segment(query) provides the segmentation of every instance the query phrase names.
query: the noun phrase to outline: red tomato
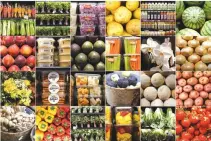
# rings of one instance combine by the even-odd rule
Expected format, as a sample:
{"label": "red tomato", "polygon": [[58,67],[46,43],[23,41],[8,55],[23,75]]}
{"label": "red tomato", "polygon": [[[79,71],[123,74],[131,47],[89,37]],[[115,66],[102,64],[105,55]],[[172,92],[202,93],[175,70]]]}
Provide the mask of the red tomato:
{"label": "red tomato", "polygon": [[201,134],[205,134],[207,132],[207,128],[205,127],[200,127],[199,130]]}
{"label": "red tomato", "polygon": [[205,114],[206,110],[201,108],[198,108],[197,111],[198,114]]}
{"label": "red tomato", "polygon": [[207,130],[211,130],[211,122],[208,126]]}
{"label": "red tomato", "polygon": [[211,112],[211,106],[206,106],[206,110],[210,112]]}
{"label": "red tomato", "polygon": [[176,127],[176,133],[177,135],[181,133],[182,131],[182,126],[179,124],[177,124]]}
{"label": "red tomato", "polygon": [[195,124],[199,121],[199,117],[196,115],[193,115],[189,116],[189,119],[191,123]]}
{"label": "red tomato", "polygon": [[195,135],[199,135],[199,131],[198,130],[194,132]]}
{"label": "red tomato", "polygon": [[189,119],[186,118],[181,121],[181,125],[184,127],[189,127],[191,123]]}
{"label": "red tomato", "polygon": [[202,126],[201,125],[200,123],[196,123],[198,124],[196,125],[198,129]]}
{"label": "red tomato", "polygon": [[210,124],[210,119],[206,116],[205,116],[201,118],[200,121],[201,126],[206,127]]}
{"label": "red tomato", "polygon": [[211,118],[211,112],[207,111],[206,114],[206,115],[210,120]]}
{"label": "red tomato", "polygon": [[196,136],[191,140],[194,141],[199,141],[199,137],[197,136]]}
{"label": "red tomato", "polygon": [[176,120],[183,120],[185,117],[185,112],[182,110],[177,110],[176,113]]}
{"label": "red tomato", "polygon": [[187,132],[182,132],[182,137],[181,135],[182,139],[185,139],[190,140],[191,138],[191,134]]}
{"label": "red tomato", "polygon": [[207,141],[207,139],[204,135],[200,134],[199,136],[199,140],[202,141]]}
{"label": "red tomato", "polygon": [[192,126],[188,128],[187,132],[191,134],[193,134],[195,130],[193,126]]}

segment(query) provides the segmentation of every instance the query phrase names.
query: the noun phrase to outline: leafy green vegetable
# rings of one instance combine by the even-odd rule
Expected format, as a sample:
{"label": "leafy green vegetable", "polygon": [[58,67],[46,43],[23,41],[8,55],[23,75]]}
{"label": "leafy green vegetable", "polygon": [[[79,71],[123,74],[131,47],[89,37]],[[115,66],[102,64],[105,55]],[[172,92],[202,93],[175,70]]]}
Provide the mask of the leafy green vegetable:
{"label": "leafy green vegetable", "polygon": [[175,127],[175,123],[176,119],[175,118],[175,114],[173,113],[171,108],[167,108],[167,112],[166,117],[167,127],[170,128],[174,128]]}
{"label": "leafy green vegetable", "polygon": [[142,118],[143,120],[143,125],[148,126],[152,125],[150,124],[153,123],[153,113],[151,108],[145,108],[145,110]]}
{"label": "leafy green vegetable", "polygon": [[151,125],[152,128],[156,128],[160,129],[164,127],[165,125],[165,119],[163,111],[161,108],[157,108],[154,113],[153,116],[153,123]]}

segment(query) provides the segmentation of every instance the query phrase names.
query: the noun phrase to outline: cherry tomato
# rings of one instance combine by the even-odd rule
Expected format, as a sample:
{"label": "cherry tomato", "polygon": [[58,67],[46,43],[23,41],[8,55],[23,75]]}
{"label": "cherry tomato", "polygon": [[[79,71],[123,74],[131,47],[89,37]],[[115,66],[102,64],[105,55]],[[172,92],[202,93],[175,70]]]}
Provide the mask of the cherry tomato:
{"label": "cherry tomato", "polygon": [[181,121],[181,125],[184,127],[189,127],[191,123],[189,119],[186,118]]}
{"label": "cherry tomato", "polygon": [[177,110],[176,113],[176,120],[183,120],[185,117],[185,112],[182,110]]}
{"label": "cherry tomato", "polygon": [[177,124],[176,127],[176,133],[177,135],[181,133],[182,131],[182,126],[179,124]]}

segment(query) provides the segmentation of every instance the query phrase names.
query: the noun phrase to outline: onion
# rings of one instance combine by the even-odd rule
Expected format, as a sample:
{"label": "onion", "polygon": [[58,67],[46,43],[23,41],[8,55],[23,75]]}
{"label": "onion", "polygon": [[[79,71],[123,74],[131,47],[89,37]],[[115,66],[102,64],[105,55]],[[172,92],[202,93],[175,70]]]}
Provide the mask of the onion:
{"label": "onion", "polygon": [[208,40],[208,37],[204,36],[197,36],[196,39],[197,40],[200,42],[204,42],[204,41]]}
{"label": "onion", "polygon": [[200,45],[199,43],[200,42],[194,39],[189,41],[188,42],[188,46],[191,47],[196,47]]}
{"label": "onion", "polygon": [[176,47],[176,55],[179,55],[180,54],[180,50],[179,47]]}
{"label": "onion", "polygon": [[193,54],[194,51],[192,47],[186,47],[181,49],[181,54],[185,56],[186,57],[187,57]]}
{"label": "onion", "polygon": [[185,40],[192,40],[193,38],[193,36],[183,36],[181,37]]}
{"label": "onion", "polygon": [[209,40],[202,43],[203,48],[204,47],[207,49],[211,47],[211,41]]}
{"label": "onion", "polygon": [[200,61],[200,56],[196,54],[192,54],[192,55],[188,57],[188,61],[195,64],[196,63],[199,61]]}
{"label": "onion", "polygon": [[178,72],[181,68],[181,66],[177,64],[176,65],[176,69]]}
{"label": "onion", "polygon": [[211,70],[211,64],[208,65],[208,70]]}
{"label": "onion", "polygon": [[208,48],[208,53],[211,54],[211,48]]}
{"label": "onion", "polygon": [[201,61],[199,61],[199,62],[195,64],[195,70],[198,71],[203,71],[207,70],[207,65]]}
{"label": "onion", "polygon": [[176,46],[180,47],[178,48],[183,48],[187,46],[187,41],[181,38],[178,38],[177,36],[176,41]]}
{"label": "onion", "polygon": [[181,70],[184,71],[193,71],[194,69],[194,64],[190,62],[187,62],[181,66]]}
{"label": "onion", "polygon": [[177,55],[176,58],[176,63],[180,65],[184,64],[187,60],[186,59],[183,55]]}
{"label": "onion", "polygon": [[207,54],[207,52],[206,48],[202,46],[198,46],[197,48],[196,46],[195,53],[201,56],[205,54]]}
{"label": "onion", "polygon": [[202,56],[201,59],[203,63],[211,63],[211,54],[206,54]]}

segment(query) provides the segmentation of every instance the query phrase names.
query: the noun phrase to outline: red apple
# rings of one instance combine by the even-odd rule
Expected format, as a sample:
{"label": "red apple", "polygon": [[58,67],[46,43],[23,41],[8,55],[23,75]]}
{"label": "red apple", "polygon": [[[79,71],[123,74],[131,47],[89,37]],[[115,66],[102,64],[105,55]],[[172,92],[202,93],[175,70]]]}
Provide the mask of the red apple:
{"label": "red apple", "polygon": [[8,52],[11,56],[16,57],[19,53],[19,47],[15,44],[14,44],[10,46],[9,45]]}
{"label": "red apple", "polygon": [[19,67],[23,67],[26,63],[26,58],[22,55],[18,55],[15,59],[15,64],[19,66]]}
{"label": "red apple", "polygon": [[20,46],[24,45],[26,41],[26,37],[24,36],[16,36],[15,43],[19,46]]}
{"label": "red apple", "polygon": [[32,49],[31,47],[27,45],[23,45],[20,50],[20,52],[23,56],[27,57],[31,55],[33,50]]}
{"label": "red apple", "polygon": [[35,66],[36,60],[35,56],[31,55],[27,58],[26,62],[29,67],[33,68]]}
{"label": "red apple", "polygon": [[10,67],[9,68],[8,70],[9,72],[20,71],[20,68],[16,65],[13,65]]}
{"label": "red apple", "polygon": [[0,66],[0,71],[7,71],[7,70],[4,66]]}
{"label": "red apple", "polygon": [[33,55],[35,55],[36,51],[36,47],[33,47]]}
{"label": "red apple", "polygon": [[30,46],[35,46],[36,38],[35,36],[27,36],[26,40],[26,44]]}
{"label": "red apple", "polygon": [[2,63],[3,63],[5,67],[9,67],[14,64],[14,59],[11,55],[7,54],[7,55],[3,57]]}
{"label": "red apple", "polygon": [[21,68],[21,71],[31,71],[31,68],[29,66],[25,66]]}
{"label": "red apple", "polygon": [[5,57],[3,56],[7,55],[8,50],[6,46],[2,45],[0,47],[0,53],[1,57]]}
{"label": "red apple", "polygon": [[3,39],[3,43],[6,45],[4,46],[9,46],[13,44],[14,44],[14,36],[4,36]]}

